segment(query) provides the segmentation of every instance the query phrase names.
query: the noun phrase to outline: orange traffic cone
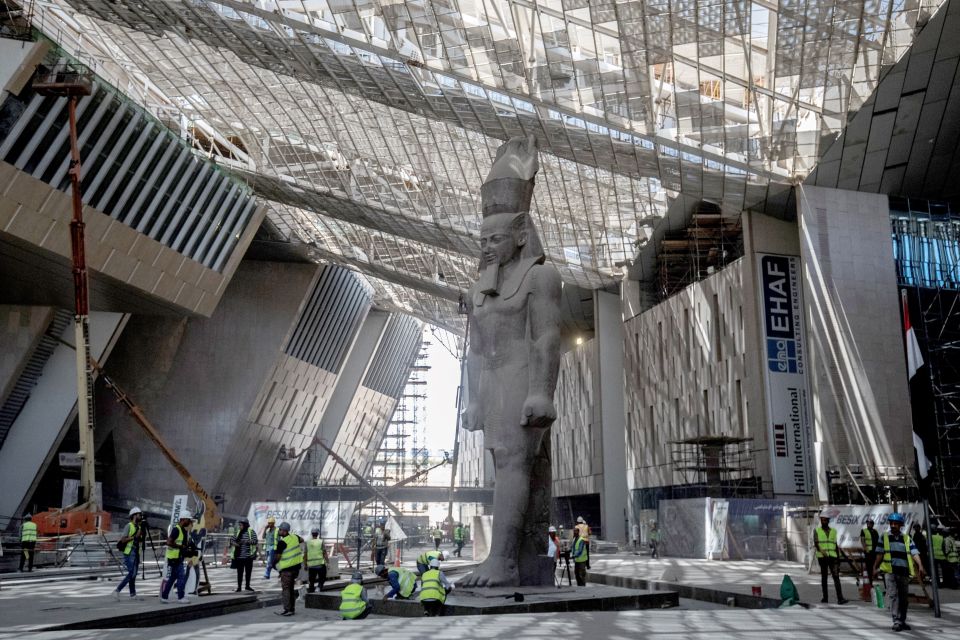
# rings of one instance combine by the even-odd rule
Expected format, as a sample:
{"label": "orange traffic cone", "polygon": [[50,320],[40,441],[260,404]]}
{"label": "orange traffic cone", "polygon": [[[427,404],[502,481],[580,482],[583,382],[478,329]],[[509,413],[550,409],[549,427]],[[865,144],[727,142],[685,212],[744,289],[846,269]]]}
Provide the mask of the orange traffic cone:
{"label": "orange traffic cone", "polygon": [[872,584],[869,572],[865,570],[862,574],[861,585],[861,599],[866,602],[872,602]]}

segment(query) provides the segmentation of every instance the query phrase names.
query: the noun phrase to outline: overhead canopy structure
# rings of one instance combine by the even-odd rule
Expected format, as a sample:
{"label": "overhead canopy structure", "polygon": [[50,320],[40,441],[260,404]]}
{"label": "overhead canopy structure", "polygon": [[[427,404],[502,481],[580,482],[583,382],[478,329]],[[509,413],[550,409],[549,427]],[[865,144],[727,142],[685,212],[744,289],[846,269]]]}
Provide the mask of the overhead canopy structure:
{"label": "overhead canopy structure", "polygon": [[586,288],[610,287],[654,231],[677,195],[711,199],[727,216],[764,203],[769,185],[802,180],[876,86],[883,71],[908,49],[916,32],[942,0],[896,3],[886,0],[459,0],[150,0],[44,0],[35,7],[35,26],[251,184],[267,205],[273,241],[297,246],[304,256],[350,265],[370,277],[381,303],[449,328],[461,327],[456,302],[475,274],[479,221],[479,188],[498,145],[513,135],[534,135],[543,151],[533,210],[549,257],[567,282]]}

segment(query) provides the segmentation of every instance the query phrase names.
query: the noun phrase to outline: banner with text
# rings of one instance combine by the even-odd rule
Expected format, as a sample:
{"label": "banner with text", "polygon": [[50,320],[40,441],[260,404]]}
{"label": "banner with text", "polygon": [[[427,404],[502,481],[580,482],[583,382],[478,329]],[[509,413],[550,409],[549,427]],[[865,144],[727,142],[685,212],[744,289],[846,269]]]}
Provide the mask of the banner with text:
{"label": "banner with text", "polygon": [[803,317],[800,261],[798,257],[766,254],[758,254],[764,357],[765,389],[767,401],[768,435],[771,459],[771,469],[774,491],[779,494],[811,494],[813,489],[813,462],[812,431],[806,375],[807,357]]}
{"label": "banner with text", "polygon": [[[859,536],[868,519],[872,519],[878,532],[882,534],[888,531],[887,518],[895,511],[892,504],[879,504],[875,505],[833,505],[824,507],[822,513],[831,518],[830,527],[836,529],[838,533],[837,543],[840,548],[845,549],[849,548],[860,549]],[[909,532],[914,522],[923,525],[923,503],[900,503],[897,507],[897,511],[903,515],[905,520],[904,531]]]}
{"label": "banner with text", "polygon": [[357,503],[350,501],[335,502],[317,501],[300,501],[298,502],[252,502],[248,516],[251,524],[258,532],[264,528],[269,517],[275,517],[277,525],[285,521],[291,525],[291,532],[308,538],[313,527],[320,528],[320,536],[328,540],[344,538],[348,532],[352,515]]}

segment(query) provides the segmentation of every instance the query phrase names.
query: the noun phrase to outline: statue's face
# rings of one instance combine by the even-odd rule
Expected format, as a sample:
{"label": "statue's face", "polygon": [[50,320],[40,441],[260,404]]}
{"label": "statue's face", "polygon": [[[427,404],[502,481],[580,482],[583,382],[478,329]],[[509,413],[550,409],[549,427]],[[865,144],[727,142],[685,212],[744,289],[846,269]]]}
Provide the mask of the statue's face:
{"label": "statue's face", "polygon": [[503,265],[510,261],[518,255],[523,244],[523,231],[517,227],[515,214],[497,214],[483,219],[480,239],[483,262],[487,265],[496,264]]}

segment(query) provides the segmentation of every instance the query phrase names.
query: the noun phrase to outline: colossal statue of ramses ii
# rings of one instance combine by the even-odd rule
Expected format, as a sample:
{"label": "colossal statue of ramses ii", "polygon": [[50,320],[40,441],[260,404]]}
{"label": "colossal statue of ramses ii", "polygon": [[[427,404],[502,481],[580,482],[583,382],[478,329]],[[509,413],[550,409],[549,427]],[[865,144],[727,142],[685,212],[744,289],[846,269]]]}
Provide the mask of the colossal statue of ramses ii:
{"label": "colossal statue of ramses ii", "polygon": [[495,474],[492,539],[488,558],[462,583],[467,587],[529,584],[546,539],[545,510],[549,510],[549,441],[543,438],[557,416],[553,401],[560,359],[560,311],[561,281],[556,268],[546,265],[542,246],[529,212],[538,165],[535,139],[513,138],[499,148],[492,168],[482,187],[482,212],[480,277],[468,294],[470,341],[467,358],[468,402],[463,421],[465,429],[484,431],[484,445],[493,455]]}

